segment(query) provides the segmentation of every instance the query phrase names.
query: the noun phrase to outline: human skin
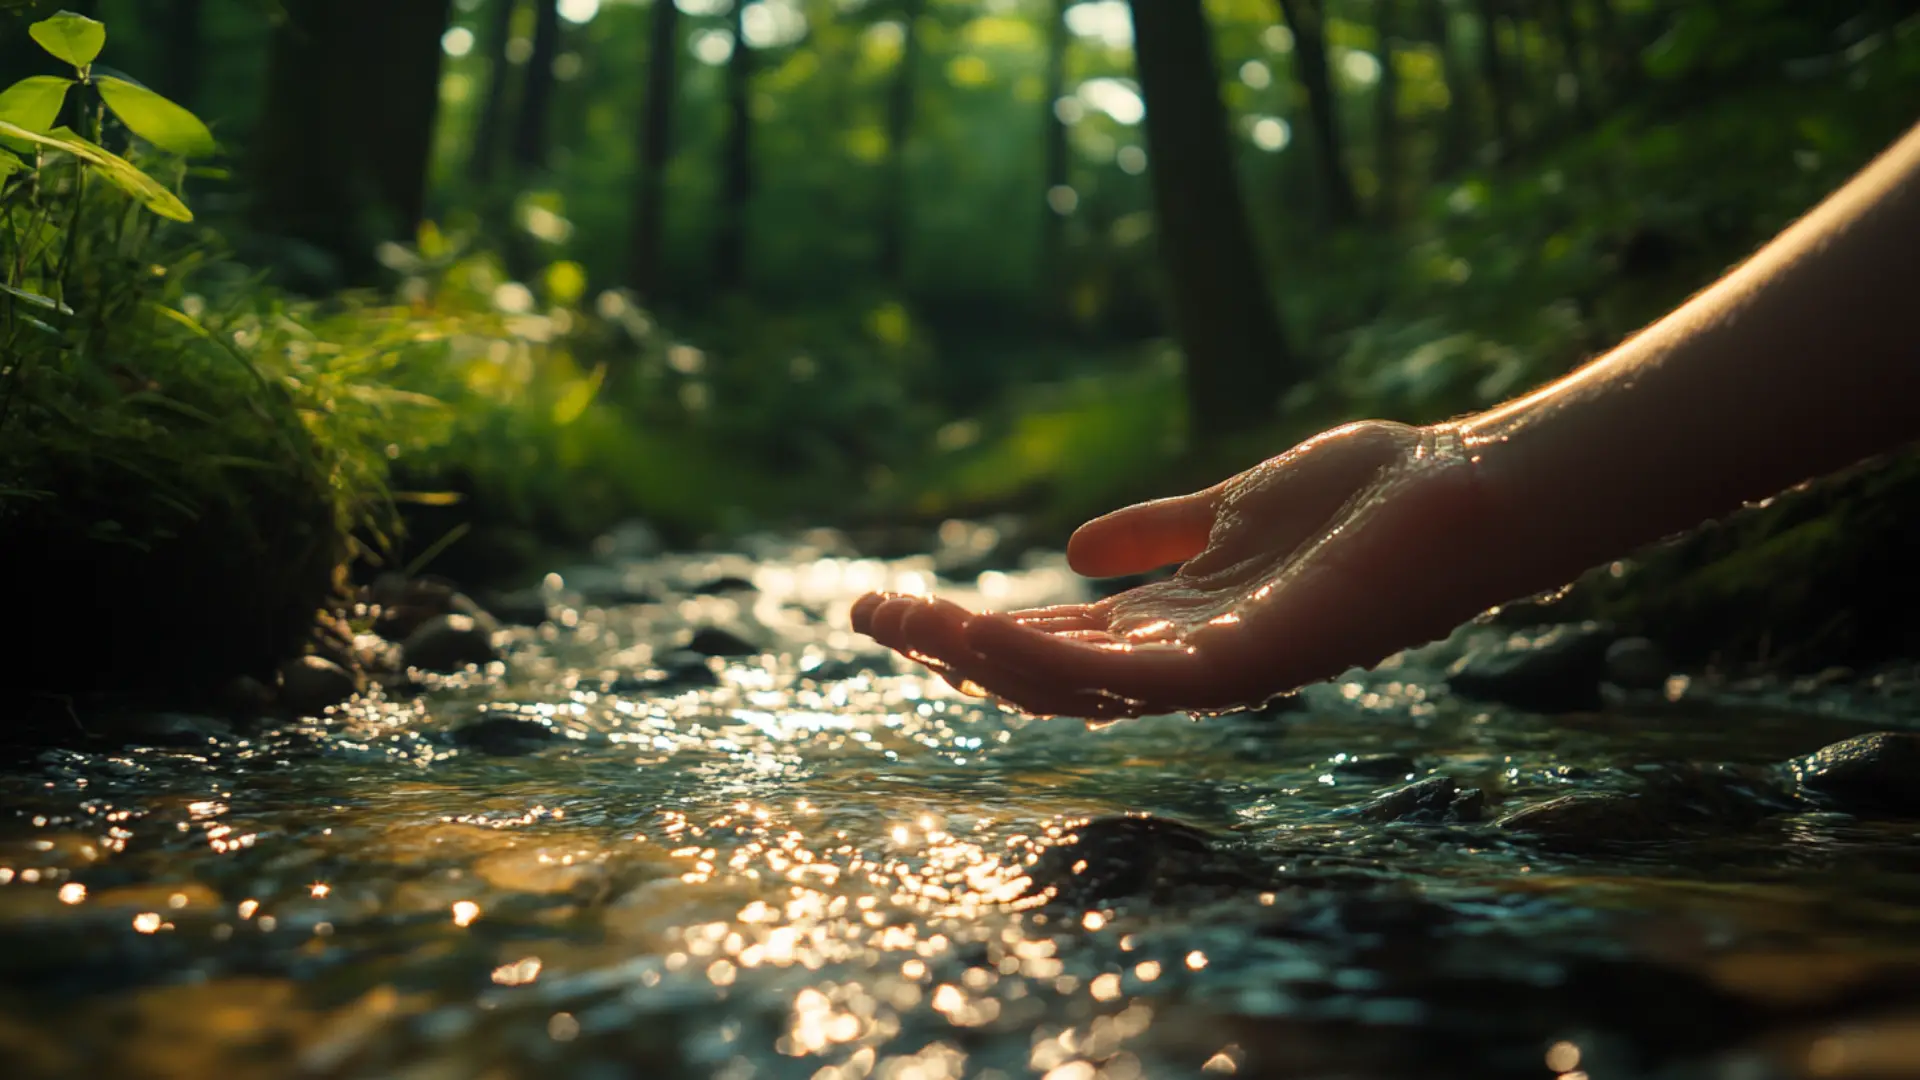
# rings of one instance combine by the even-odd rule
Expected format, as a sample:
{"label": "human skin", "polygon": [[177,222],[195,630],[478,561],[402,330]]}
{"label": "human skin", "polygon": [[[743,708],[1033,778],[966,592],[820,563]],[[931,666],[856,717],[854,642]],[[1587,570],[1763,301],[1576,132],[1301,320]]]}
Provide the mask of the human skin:
{"label": "human skin", "polygon": [[1559,381],[1481,414],[1424,428],[1371,420],[1334,429],[1202,492],[1128,507],[1083,525],[1068,542],[1069,564],[1085,576],[1113,577],[1181,563],[1172,577],[1093,603],[981,615],[936,598],[869,593],[852,606],[853,627],[927,665],[958,688],[1037,714],[1108,720],[1155,713],[1243,708],[1444,634],[1490,606],[1557,586],[1592,566],[1786,488],[1920,439],[1920,184],[1920,126],[1738,268],[1638,335]]}

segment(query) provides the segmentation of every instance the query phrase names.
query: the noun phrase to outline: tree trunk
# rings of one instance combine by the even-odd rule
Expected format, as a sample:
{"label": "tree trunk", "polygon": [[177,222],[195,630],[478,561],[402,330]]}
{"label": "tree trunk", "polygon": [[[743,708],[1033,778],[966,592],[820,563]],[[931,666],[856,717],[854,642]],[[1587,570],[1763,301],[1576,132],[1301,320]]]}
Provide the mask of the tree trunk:
{"label": "tree trunk", "polygon": [[1497,158],[1504,159],[1512,153],[1515,130],[1507,68],[1500,44],[1500,0],[1477,0],[1476,8],[1481,30],[1481,44],[1480,55],[1489,108],[1491,127],[1496,143]]}
{"label": "tree trunk", "polygon": [[159,85],[161,92],[190,111],[197,109],[201,85],[201,71],[205,55],[203,33],[204,0],[170,0],[165,6],[161,26],[154,28],[165,54]]}
{"label": "tree trunk", "polygon": [[330,260],[333,272],[309,275],[357,283],[373,276],[373,247],[382,240],[411,240],[423,216],[429,156],[438,109],[443,36],[451,0],[284,0],[285,20],[275,31],[270,53],[264,120],[259,143],[256,225],[265,232],[303,242]]}
{"label": "tree trunk", "polygon": [[677,98],[677,74],[680,43],[678,6],[670,0],[655,0],[650,25],[643,126],[640,141],[640,163],[629,283],[644,300],[655,301],[660,287],[659,260],[664,221],[665,173],[672,154],[672,124]]}
{"label": "tree trunk", "polygon": [[1376,169],[1378,188],[1376,217],[1383,223],[1390,224],[1398,219],[1402,192],[1402,134],[1399,109],[1399,79],[1394,60],[1396,37],[1399,31],[1400,0],[1376,0],[1376,32],[1379,44],[1380,77],[1375,89]]}
{"label": "tree trunk", "polygon": [[1338,104],[1330,74],[1324,30],[1322,0],[1279,0],[1279,8],[1294,37],[1294,74],[1306,94],[1324,201],[1329,217],[1336,224],[1347,224],[1358,218],[1358,202],[1347,164],[1338,115]]}
{"label": "tree trunk", "polygon": [[1226,112],[1219,95],[1211,34],[1199,0],[1131,0],[1138,76],[1146,106],[1145,126],[1157,239],[1172,316],[1184,352],[1190,438],[1196,443],[1273,417],[1280,396],[1299,374],[1286,343],[1252,241],[1235,173]]}
{"label": "tree trunk", "polygon": [[1047,197],[1055,190],[1070,185],[1070,162],[1067,127],[1059,118],[1056,108],[1065,91],[1065,72],[1070,36],[1064,16],[1071,0],[1053,0],[1049,7],[1051,18],[1046,38],[1047,60],[1043,94],[1044,168],[1043,180],[1040,295],[1045,317],[1051,320],[1065,315],[1065,236],[1066,216],[1055,211]]}
{"label": "tree trunk", "polygon": [[903,283],[905,266],[905,239],[908,204],[906,189],[905,149],[912,130],[921,41],[916,29],[925,0],[903,0],[900,11],[903,25],[902,53],[889,89],[886,119],[887,152],[883,166],[882,215],[879,258],[879,269],[883,280],[897,288]]}
{"label": "tree trunk", "polygon": [[1434,2],[1422,2],[1420,8],[1424,15],[1423,35],[1438,51],[1441,78],[1448,91],[1448,104],[1442,116],[1435,170],[1436,176],[1449,176],[1457,171],[1468,159],[1475,132],[1472,81],[1461,71],[1453,37],[1451,16],[1445,4]]}
{"label": "tree trunk", "polygon": [[515,167],[523,173],[540,171],[546,168],[549,159],[551,110],[555,84],[554,68],[560,45],[559,0],[535,0],[535,24],[532,48],[523,77],[521,97],[510,148],[510,156]]}
{"label": "tree trunk", "polygon": [[726,70],[725,95],[729,120],[723,155],[723,171],[719,225],[715,243],[715,281],[722,292],[738,291],[745,281],[747,211],[753,188],[751,94],[754,57],[743,35],[743,11],[747,0],[735,0],[731,18],[733,46]]}
{"label": "tree trunk", "polygon": [[486,51],[487,88],[477,120],[469,165],[469,175],[477,183],[484,185],[492,181],[498,162],[512,75],[507,53],[512,34],[512,21],[519,7],[519,0],[493,0],[484,44]]}
{"label": "tree trunk", "polygon": [[[1571,107],[1574,118],[1581,127],[1587,126],[1593,119],[1592,80],[1589,76],[1585,61],[1586,49],[1570,0],[1545,0],[1547,22],[1562,54],[1564,72],[1573,78],[1574,95]],[[1556,76],[1556,101],[1558,76]]]}

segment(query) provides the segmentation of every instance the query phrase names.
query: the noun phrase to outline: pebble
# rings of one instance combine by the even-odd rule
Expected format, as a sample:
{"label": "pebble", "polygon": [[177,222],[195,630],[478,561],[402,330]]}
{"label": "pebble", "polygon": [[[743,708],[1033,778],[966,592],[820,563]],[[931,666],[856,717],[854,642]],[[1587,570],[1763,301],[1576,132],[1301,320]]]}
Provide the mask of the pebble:
{"label": "pebble", "polygon": [[758,655],[762,650],[734,631],[719,627],[707,626],[695,630],[685,648],[690,651],[707,656],[740,657]]}
{"label": "pebble", "polygon": [[1920,734],[1880,732],[1853,737],[1783,764],[1782,768],[1808,799],[1828,809],[1905,817],[1920,816]]}
{"label": "pebble", "polygon": [[434,672],[457,672],[471,665],[484,665],[498,659],[498,653],[491,642],[492,634],[471,616],[463,614],[442,614],[425,621],[402,642],[402,658],[406,666]]}
{"label": "pebble", "polygon": [[1606,673],[1606,654],[1615,634],[1607,624],[1588,622],[1517,632],[1495,642],[1476,645],[1446,669],[1447,686],[1460,695],[1543,713],[1575,712],[1596,709],[1601,705],[1600,684]]}
{"label": "pebble", "polygon": [[1663,689],[1672,670],[1672,665],[1657,644],[1644,637],[1628,637],[1614,642],[1607,647],[1604,657],[1606,682],[1622,689],[1648,691]]}
{"label": "pebble", "polygon": [[465,725],[453,732],[453,740],[461,747],[496,756],[520,756],[537,752],[553,742],[556,735],[548,725],[529,719],[505,717],[492,717]]}
{"label": "pebble", "polygon": [[345,702],[362,689],[359,680],[339,664],[320,656],[308,655],[286,662],[279,670],[279,702],[287,710],[296,716],[315,716],[328,708]]}
{"label": "pebble", "polygon": [[1389,790],[1363,803],[1335,811],[1333,816],[1352,818],[1371,823],[1401,822],[1433,824],[1444,823],[1469,823],[1481,820],[1484,803],[1484,794],[1478,788],[1461,788],[1450,776],[1433,776]]}

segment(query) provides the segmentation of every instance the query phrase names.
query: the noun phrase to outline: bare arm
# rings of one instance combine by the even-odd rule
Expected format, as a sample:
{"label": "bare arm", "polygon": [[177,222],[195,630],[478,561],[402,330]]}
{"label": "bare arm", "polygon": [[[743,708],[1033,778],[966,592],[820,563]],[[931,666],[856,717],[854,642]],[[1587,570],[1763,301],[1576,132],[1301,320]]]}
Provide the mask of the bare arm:
{"label": "bare arm", "polygon": [[1550,386],[1458,425],[1485,476],[1488,495],[1513,511],[1503,516],[1523,530],[1528,556],[1513,566],[1517,586],[1526,590],[1552,585],[1593,564],[1801,482],[1920,438],[1920,131],[1918,126],[1835,194],[1726,277],[1614,351]]}

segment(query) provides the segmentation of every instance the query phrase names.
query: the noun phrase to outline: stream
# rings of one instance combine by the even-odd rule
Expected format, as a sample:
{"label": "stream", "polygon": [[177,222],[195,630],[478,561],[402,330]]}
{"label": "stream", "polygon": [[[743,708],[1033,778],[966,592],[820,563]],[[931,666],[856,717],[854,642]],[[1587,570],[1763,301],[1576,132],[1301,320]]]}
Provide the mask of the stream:
{"label": "stream", "polygon": [[[1086,586],[1052,553],[957,583],[935,578],[933,558],[862,559],[822,532],[756,542],[740,553],[609,557],[556,568],[540,589],[551,620],[501,629],[502,662],[360,697],[325,716],[232,729],[174,717],[166,737],[42,751],[0,768],[0,1074],[10,1077],[787,1078],[802,1080],[1134,1080],[1147,1077],[1893,1077],[1920,1071],[1920,841],[1910,817],[1738,792],[1754,770],[1920,717],[1689,702],[1655,694],[1550,717],[1450,693],[1433,649],[1305,692],[1282,711],[1215,718],[1154,717],[1103,728],[1024,718],[967,698],[849,630],[847,604],[866,589],[936,590],[967,605],[1000,608],[1083,599]],[[1583,825],[1539,832],[1494,823],[1566,795],[1607,796]],[[1650,824],[1620,808],[1665,805],[1639,785],[1688,776],[1679,811]]]}

